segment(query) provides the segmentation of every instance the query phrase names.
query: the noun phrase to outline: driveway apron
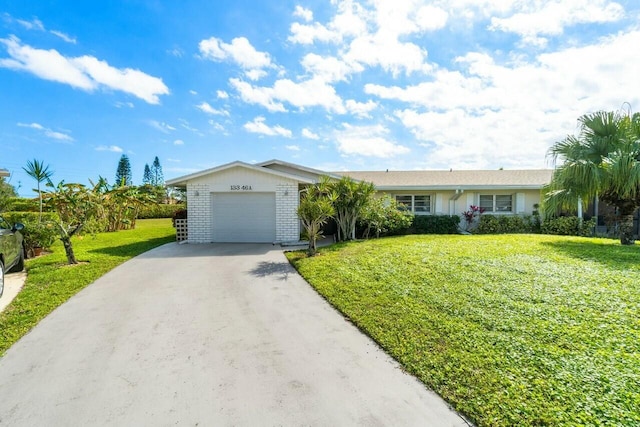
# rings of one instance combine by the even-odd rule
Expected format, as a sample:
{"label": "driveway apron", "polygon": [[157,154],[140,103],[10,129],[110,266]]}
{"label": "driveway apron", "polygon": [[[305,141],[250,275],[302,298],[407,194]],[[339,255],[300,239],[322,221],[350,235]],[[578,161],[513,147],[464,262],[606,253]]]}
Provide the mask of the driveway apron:
{"label": "driveway apron", "polygon": [[438,397],[406,373],[373,342],[339,314],[302,279],[289,264],[280,249],[270,245],[236,244],[177,245],[167,244],[128,261],[93,283],[52,313],[0,359],[0,425],[15,426],[126,425],[152,425],[223,426],[232,425],[379,426],[463,426],[468,424]]}

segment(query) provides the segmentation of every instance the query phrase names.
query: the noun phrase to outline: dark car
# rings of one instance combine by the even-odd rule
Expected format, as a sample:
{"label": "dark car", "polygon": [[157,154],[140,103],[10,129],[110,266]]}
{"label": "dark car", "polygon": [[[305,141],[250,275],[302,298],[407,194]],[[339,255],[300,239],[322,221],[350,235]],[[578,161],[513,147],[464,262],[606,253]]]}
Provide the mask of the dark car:
{"label": "dark car", "polygon": [[15,272],[22,271],[24,267],[25,252],[22,234],[19,232],[25,227],[19,223],[11,225],[0,216],[0,298],[4,290],[4,280],[6,272]]}

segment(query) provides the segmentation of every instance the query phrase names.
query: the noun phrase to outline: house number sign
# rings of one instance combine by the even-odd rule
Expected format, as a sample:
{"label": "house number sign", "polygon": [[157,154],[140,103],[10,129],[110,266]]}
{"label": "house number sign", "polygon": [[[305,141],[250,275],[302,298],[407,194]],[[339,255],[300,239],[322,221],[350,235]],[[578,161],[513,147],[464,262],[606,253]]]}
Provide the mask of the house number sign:
{"label": "house number sign", "polygon": [[233,191],[248,191],[252,190],[252,186],[250,185],[230,185],[230,190]]}

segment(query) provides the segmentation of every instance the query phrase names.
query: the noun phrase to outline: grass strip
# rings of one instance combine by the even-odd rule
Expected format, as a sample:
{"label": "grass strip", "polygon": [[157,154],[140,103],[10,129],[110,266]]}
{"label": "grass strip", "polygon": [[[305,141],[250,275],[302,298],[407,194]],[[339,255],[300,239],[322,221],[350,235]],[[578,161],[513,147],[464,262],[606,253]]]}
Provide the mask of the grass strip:
{"label": "grass strip", "polygon": [[416,376],[479,426],[588,425],[640,426],[640,246],[623,247],[611,240],[531,235],[485,236],[406,236],[336,245],[322,250],[318,256],[308,259],[303,252],[287,253],[290,261],[315,289],[402,364],[405,369]]}

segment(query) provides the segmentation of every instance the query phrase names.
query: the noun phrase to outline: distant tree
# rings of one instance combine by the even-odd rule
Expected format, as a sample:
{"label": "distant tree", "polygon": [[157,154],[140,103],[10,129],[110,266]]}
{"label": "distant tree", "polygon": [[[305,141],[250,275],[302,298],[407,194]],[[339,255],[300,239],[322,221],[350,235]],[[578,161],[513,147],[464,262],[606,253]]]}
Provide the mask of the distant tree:
{"label": "distant tree", "polygon": [[152,177],[151,170],[148,164],[145,164],[143,176],[143,185],[150,185],[152,180]]}
{"label": "distant tree", "polygon": [[160,164],[159,158],[156,156],[151,167],[151,184],[155,186],[164,186],[164,180],[162,168]]}
{"label": "distant tree", "polygon": [[115,178],[115,186],[132,186],[132,175],[130,162],[127,155],[123,154],[119,161]]}
{"label": "distant tree", "polygon": [[4,211],[11,198],[17,197],[17,193],[14,187],[6,181],[4,177],[0,177],[0,212]]}
{"label": "distant tree", "polygon": [[34,178],[37,182],[37,189],[39,200],[39,222],[42,218],[42,193],[40,188],[40,184],[45,181],[50,181],[51,176],[53,175],[53,171],[49,170],[49,166],[47,164],[45,167],[44,163],[36,159],[27,162],[27,167],[22,169],[29,175]]}

